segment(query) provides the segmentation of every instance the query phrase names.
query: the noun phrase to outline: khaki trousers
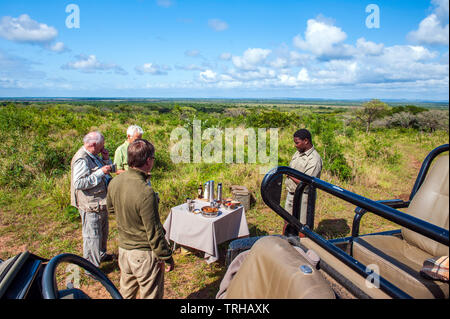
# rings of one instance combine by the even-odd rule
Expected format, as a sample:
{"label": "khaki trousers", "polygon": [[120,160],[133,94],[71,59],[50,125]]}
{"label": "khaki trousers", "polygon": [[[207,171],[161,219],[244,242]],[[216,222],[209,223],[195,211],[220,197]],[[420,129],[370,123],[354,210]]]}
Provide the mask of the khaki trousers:
{"label": "khaki trousers", "polygon": [[[302,197],[302,200],[300,214],[300,220],[299,220],[302,224],[306,224],[306,214],[307,206],[308,196],[305,192]],[[292,215],[293,213],[293,204],[294,194],[287,192],[287,194],[285,204],[285,210]]]}
{"label": "khaki trousers", "polygon": [[85,212],[80,210],[79,212],[81,217],[82,223],[83,251],[83,257],[88,260],[93,264],[98,267],[105,256],[106,256],[109,227],[108,214],[106,210],[98,213],[92,212]]}
{"label": "khaki trousers", "polygon": [[125,299],[136,299],[138,291],[140,292],[140,299],[162,299],[164,294],[164,262],[159,260],[152,251],[138,250],[127,250],[119,247],[119,266],[121,271],[120,284],[120,292]]}

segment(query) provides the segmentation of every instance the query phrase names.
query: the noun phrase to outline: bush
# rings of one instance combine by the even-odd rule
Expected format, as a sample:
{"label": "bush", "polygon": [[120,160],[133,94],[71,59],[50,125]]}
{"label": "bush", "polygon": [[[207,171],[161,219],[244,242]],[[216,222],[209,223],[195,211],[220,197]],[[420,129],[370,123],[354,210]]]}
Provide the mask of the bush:
{"label": "bush", "polygon": [[7,186],[13,189],[24,188],[30,185],[34,178],[34,174],[27,168],[21,163],[13,159],[11,163],[3,167],[0,171],[0,186]]}
{"label": "bush", "polygon": [[233,118],[241,116],[245,116],[249,113],[248,112],[245,108],[228,108],[224,111],[224,115],[228,117],[233,117]]}
{"label": "bush", "polygon": [[426,108],[418,107],[414,105],[404,105],[406,106],[401,106],[393,107],[390,111],[389,113],[392,115],[398,113],[402,113],[404,112],[409,113],[415,115],[422,112],[427,111],[427,109]]}
{"label": "bush", "polygon": [[431,110],[426,112],[422,112],[417,115],[417,120],[419,129],[424,131],[433,132],[439,129],[448,131],[449,119],[448,111]]}
{"label": "bush", "polygon": [[323,152],[322,151],[323,156],[324,168],[330,171],[331,174],[337,177],[342,181],[349,181],[352,177],[352,169],[348,164],[343,154],[343,148],[338,142],[335,137],[335,132],[331,130],[325,130],[320,136],[322,144]]}
{"label": "bush", "polygon": [[390,116],[387,116],[382,119],[377,120],[373,123],[373,127],[382,128],[393,128],[397,127],[404,128],[410,128],[417,129],[422,131],[433,132],[437,130],[444,130],[448,131],[448,124],[449,122],[448,111],[438,110],[428,110],[430,111],[415,112],[417,113],[407,112],[397,112]]}
{"label": "bush", "polygon": [[293,113],[287,112],[282,112],[275,110],[270,110],[266,111],[253,111],[247,115],[246,120],[247,127],[260,128],[280,128],[288,126],[293,123],[298,123],[299,119],[299,116]]}
{"label": "bush", "polygon": [[384,139],[378,138],[373,136],[369,136],[368,142],[365,146],[366,157],[370,159],[384,161],[388,164],[393,165],[400,163],[401,156],[394,150],[393,152],[391,149],[391,144]]}
{"label": "bush", "polygon": [[[352,177],[352,169],[348,164],[343,154],[344,152],[343,148],[336,138],[339,132],[343,130],[341,122],[337,120],[336,115],[312,115],[306,118],[307,126],[311,132],[313,140],[318,137],[321,142],[321,146],[318,150],[322,157],[324,169],[328,170],[333,175],[337,177],[342,181],[349,181]],[[352,130],[350,134],[354,134],[354,131]]]}
{"label": "bush", "polygon": [[63,219],[70,222],[77,222],[81,219],[79,214],[78,209],[72,206],[67,206],[63,211]]}

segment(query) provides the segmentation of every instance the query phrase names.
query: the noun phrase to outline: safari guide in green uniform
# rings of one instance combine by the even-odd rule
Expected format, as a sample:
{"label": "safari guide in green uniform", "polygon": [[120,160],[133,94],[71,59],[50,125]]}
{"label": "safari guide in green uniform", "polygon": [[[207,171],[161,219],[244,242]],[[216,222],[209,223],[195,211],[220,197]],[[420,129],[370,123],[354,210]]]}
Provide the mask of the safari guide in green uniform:
{"label": "safari guide in green uniform", "polygon": [[[322,167],[322,160],[312,143],[311,135],[309,131],[305,129],[300,129],[294,133],[293,139],[297,151],[293,156],[289,166],[294,169],[311,176],[320,178]],[[286,183],[287,195],[285,205],[285,210],[292,214],[294,194],[297,186],[301,181],[291,176],[287,176]],[[307,194],[309,192],[308,187],[305,187],[303,196],[302,197],[300,220],[301,224],[306,224],[306,214],[308,197]]]}
{"label": "safari guide in green uniform", "polygon": [[127,140],[115,150],[114,162],[117,166],[117,174],[121,174],[128,169],[127,156],[127,149],[130,143],[131,143],[137,139],[141,139],[143,135],[143,130],[140,126],[134,125],[130,125],[127,130]]}
{"label": "safari guide in green uniform", "polygon": [[164,292],[164,272],[173,270],[174,264],[170,247],[165,238],[165,232],[161,223],[158,210],[159,198],[148,182],[148,175],[154,164],[154,146],[149,142],[142,139],[137,139],[129,145],[127,153],[129,169],[113,179],[109,185],[107,197],[107,208],[109,213],[115,213],[118,229],[119,251],[119,266],[121,271],[120,282],[120,291],[123,297],[129,299],[135,299],[139,290],[141,299],[162,299]]}

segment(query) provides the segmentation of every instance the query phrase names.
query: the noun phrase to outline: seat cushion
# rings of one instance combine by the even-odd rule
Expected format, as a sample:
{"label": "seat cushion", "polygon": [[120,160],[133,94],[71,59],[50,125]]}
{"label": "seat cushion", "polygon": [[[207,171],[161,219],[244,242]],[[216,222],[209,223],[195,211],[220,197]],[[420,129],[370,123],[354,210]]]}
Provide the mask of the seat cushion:
{"label": "seat cushion", "polygon": [[[406,212],[413,216],[445,229],[449,230],[449,157],[447,154],[436,159],[434,164],[430,169],[423,183],[413,198]],[[407,242],[427,252],[433,256],[442,256],[449,255],[449,247],[406,228],[402,228],[402,236]]]}
{"label": "seat cushion", "polygon": [[367,266],[374,265],[379,268],[379,273],[382,277],[410,295],[415,298],[449,298],[449,290],[448,283],[426,279],[420,274],[424,261],[433,257],[433,256],[400,238],[392,236],[382,235],[373,235],[355,238],[353,244],[353,257],[362,263]]}
{"label": "seat cushion", "polygon": [[[268,236],[260,239],[255,243],[229,285],[225,298],[230,299],[334,299],[335,295],[328,283],[316,269],[284,239],[272,236]],[[303,265],[307,265],[311,268],[312,273],[306,274],[299,269]]]}

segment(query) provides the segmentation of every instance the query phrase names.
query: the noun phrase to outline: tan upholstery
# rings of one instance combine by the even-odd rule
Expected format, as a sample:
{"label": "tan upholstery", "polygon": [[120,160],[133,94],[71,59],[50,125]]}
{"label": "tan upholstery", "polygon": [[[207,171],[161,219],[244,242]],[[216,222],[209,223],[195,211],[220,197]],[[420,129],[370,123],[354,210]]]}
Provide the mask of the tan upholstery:
{"label": "tan upholstery", "polygon": [[305,247],[313,250],[319,255],[321,260],[319,264],[324,262],[334,269],[345,278],[350,282],[357,288],[372,298],[377,299],[391,299],[391,297],[381,290],[367,284],[366,279],[347,266],[342,262],[320,246],[315,243],[309,238],[301,238],[300,243]]}
{"label": "tan upholstery", "polygon": [[[254,244],[250,252],[231,282],[226,294],[226,299],[335,299],[335,294],[327,282],[318,271],[307,262],[305,258],[298,253],[287,241],[281,238],[273,236],[268,236],[260,239]],[[313,271],[312,274],[304,274],[300,269],[300,265],[309,265]]]}
{"label": "tan upholstery", "polygon": [[[443,228],[449,230],[449,157],[447,154],[436,159],[434,164],[428,173],[423,183],[409,205],[407,212],[416,217]],[[441,256],[449,254],[449,248],[446,246],[408,229],[402,228],[402,237],[409,243],[418,247],[434,256]]]}
{"label": "tan upholstery", "polygon": [[[355,239],[353,245],[353,257],[367,266],[373,264],[379,267],[380,275],[415,298],[449,298],[448,284],[423,278],[419,273],[425,260],[437,256],[449,255],[448,247],[406,228],[402,228],[403,239],[399,237],[378,235],[360,237]],[[445,229],[449,230],[449,155],[438,157],[428,173],[422,185],[412,200],[408,208],[407,213]]]}
{"label": "tan upholstery", "polygon": [[445,298],[449,298],[449,287],[447,283],[426,279],[419,273],[425,260],[433,256],[422,250],[397,237],[381,235],[373,235],[357,238],[353,244],[353,257],[364,265],[374,265],[378,267],[379,273],[382,277],[390,282],[413,297],[422,299]]}

